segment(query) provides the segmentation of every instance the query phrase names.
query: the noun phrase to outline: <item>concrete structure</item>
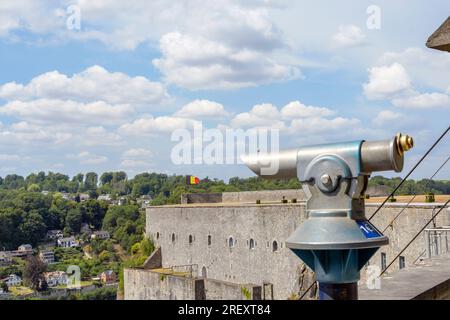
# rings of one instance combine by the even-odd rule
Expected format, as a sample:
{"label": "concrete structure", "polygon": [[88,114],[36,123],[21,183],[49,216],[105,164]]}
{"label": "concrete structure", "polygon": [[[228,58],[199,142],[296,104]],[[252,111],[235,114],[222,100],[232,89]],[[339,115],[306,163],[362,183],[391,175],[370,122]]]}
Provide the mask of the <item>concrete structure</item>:
{"label": "concrete structure", "polygon": [[376,197],[385,196],[389,195],[389,189],[387,186],[383,185],[378,185],[374,186],[369,186],[366,191],[365,194],[370,196],[371,197]]}
{"label": "concrete structure", "polygon": [[[305,218],[305,206],[303,192],[299,190],[284,190],[286,191],[222,194],[222,203],[197,203],[147,208],[146,234],[152,238],[160,249],[145,263],[146,269],[126,269],[125,274],[125,299],[194,298],[200,293],[195,291],[196,280],[203,280],[205,295],[207,299],[213,296],[208,290],[210,282],[226,284],[230,286],[241,287],[249,284],[260,289],[262,298],[286,299],[299,297],[314,280],[313,274],[285,245],[285,240]],[[370,261],[368,265],[386,266],[426,222],[440,204],[411,204],[384,234],[390,236],[390,245],[381,248]],[[426,257],[427,240],[423,233],[402,255],[401,261],[392,265],[388,272],[413,265]],[[154,272],[154,268],[165,269],[183,265],[197,266],[191,277],[173,279],[163,285],[160,280],[161,272]],[[377,215],[372,222],[382,231],[404,207],[402,203],[388,203]],[[436,226],[450,225],[449,211],[445,209],[433,224]],[[366,210],[369,217],[380,204],[368,204]],[[295,198],[298,203],[282,203],[283,195],[286,200]],[[361,281],[365,281],[366,273],[363,269]],[[256,204],[256,200],[266,199],[260,204]],[[167,274],[168,278],[177,277],[172,274]],[[229,298],[229,294],[223,294],[222,298]]]}
{"label": "concrete structure", "polygon": [[369,289],[360,283],[360,300],[449,300],[450,298],[450,256],[446,255],[426,260],[421,263],[403,270],[394,272],[388,277],[381,278],[379,290]]}
{"label": "concrete structure", "polygon": [[169,271],[163,270],[133,269],[124,269],[125,297],[126,300],[249,300],[253,299],[257,300],[261,300],[261,287],[254,285],[240,285],[235,283],[205,278],[199,278],[178,273],[174,274]]}

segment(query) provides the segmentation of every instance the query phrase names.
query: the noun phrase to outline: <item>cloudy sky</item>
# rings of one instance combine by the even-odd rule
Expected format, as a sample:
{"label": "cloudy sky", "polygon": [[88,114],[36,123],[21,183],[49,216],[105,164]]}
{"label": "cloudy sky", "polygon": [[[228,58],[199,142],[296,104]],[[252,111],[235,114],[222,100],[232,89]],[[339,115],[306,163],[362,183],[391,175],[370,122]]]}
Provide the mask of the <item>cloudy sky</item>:
{"label": "cloudy sky", "polygon": [[[79,0],[65,1],[1,0],[0,5],[0,177],[10,173],[28,174],[39,170],[63,172],[72,175],[78,172],[116,170],[124,170],[131,176],[144,171],[153,171],[223,178],[252,176],[251,172],[241,165],[175,165],[169,156],[175,144],[169,138],[175,129],[190,128],[201,120],[205,128],[276,128],[280,130],[282,147],[357,139],[389,139],[399,132],[408,133],[415,138],[416,147],[408,156],[405,169],[409,169],[450,123],[450,54],[429,49],[424,45],[428,36],[450,15],[450,2],[446,0],[347,1],[311,1],[253,0],[239,1]],[[417,171],[414,178],[428,177],[450,153],[448,136]],[[450,178],[450,170],[447,166],[437,178]]]}

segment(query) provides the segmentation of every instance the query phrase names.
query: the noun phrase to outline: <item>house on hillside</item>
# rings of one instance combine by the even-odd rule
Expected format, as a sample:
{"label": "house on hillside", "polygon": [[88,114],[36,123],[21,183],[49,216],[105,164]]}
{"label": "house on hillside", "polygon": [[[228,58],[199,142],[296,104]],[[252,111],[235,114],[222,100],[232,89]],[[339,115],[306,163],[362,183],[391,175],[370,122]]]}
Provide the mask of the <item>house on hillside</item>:
{"label": "house on hillside", "polygon": [[102,201],[104,201],[110,203],[112,200],[112,198],[110,194],[105,194],[103,195],[99,195],[97,199],[97,200]]}
{"label": "house on hillside", "polygon": [[71,236],[73,237],[62,238],[58,239],[57,242],[58,247],[69,248],[73,247],[77,247],[78,246],[78,242],[76,241],[75,237]]}
{"label": "house on hillside", "polygon": [[15,274],[11,274],[4,278],[0,280],[0,281],[4,282],[9,287],[13,286],[17,286],[21,285],[22,281],[21,277]]}
{"label": "house on hillside", "polygon": [[39,256],[40,260],[45,263],[48,264],[54,263],[55,261],[55,256],[53,251],[49,250],[42,250],[44,251],[40,251]]}
{"label": "house on hillside", "polygon": [[100,279],[102,283],[107,284],[116,283],[117,281],[117,276],[115,272],[111,270],[106,270],[100,274]]}
{"label": "house on hillside", "polygon": [[62,198],[66,200],[73,201],[75,200],[75,196],[72,195],[68,193],[64,192],[61,193]]}
{"label": "house on hillside", "polygon": [[55,271],[53,272],[48,272],[44,273],[44,277],[48,286],[49,287],[53,287],[61,285],[67,285],[68,281],[68,277],[66,272],[60,271]]}
{"label": "house on hillside", "polygon": [[94,231],[92,235],[91,234],[91,239],[95,239],[106,240],[110,238],[110,235],[108,231]]}
{"label": "house on hillside", "polygon": [[51,240],[55,240],[64,236],[62,230],[49,230],[46,235],[47,239]]}
{"label": "house on hillside", "polygon": [[20,246],[19,246],[17,251],[22,252],[28,252],[32,251],[32,245],[28,244],[24,244]]}
{"label": "house on hillside", "polygon": [[140,208],[144,208],[150,205],[153,198],[151,195],[143,195],[137,199],[137,203],[142,207]]}
{"label": "house on hillside", "polygon": [[85,193],[81,193],[80,192],[79,197],[80,202],[86,201],[90,199],[90,198],[89,194]]}
{"label": "house on hillside", "polygon": [[0,251],[0,266],[6,266],[11,264],[12,262],[11,252],[9,251]]}

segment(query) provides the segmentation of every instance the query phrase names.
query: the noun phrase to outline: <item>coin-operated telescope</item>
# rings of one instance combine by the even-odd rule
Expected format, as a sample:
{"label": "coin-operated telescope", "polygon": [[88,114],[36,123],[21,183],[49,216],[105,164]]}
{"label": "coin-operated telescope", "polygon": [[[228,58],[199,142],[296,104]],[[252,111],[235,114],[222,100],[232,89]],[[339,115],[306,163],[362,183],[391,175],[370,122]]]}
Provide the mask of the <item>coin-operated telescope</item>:
{"label": "coin-operated telescope", "polygon": [[399,172],[403,169],[404,153],[413,147],[413,138],[399,133],[392,140],[370,141],[359,141],[309,146],[293,150],[284,151],[274,154],[258,154],[246,156],[243,160],[251,170],[261,177],[276,179],[285,179],[298,177],[307,196],[306,209],[307,218],[286,241],[286,245],[315,272],[319,287],[319,298],[323,300],[338,300],[357,299],[357,282],[360,278],[360,270],[378,249],[380,246],[389,244],[389,239],[365,218],[364,195],[370,174],[377,171],[391,171]]}

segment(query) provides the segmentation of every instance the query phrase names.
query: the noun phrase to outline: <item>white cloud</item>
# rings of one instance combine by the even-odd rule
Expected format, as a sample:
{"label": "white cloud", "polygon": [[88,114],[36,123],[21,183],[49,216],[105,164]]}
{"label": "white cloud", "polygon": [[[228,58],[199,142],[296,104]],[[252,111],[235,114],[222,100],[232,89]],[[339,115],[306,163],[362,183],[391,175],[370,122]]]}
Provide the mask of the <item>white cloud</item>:
{"label": "white cloud", "polygon": [[188,129],[193,127],[198,121],[182,118],[167,116],[155,117],[157,118],[150,117],[140,118],[130,123],[126,123],[119,128],[119,132],[125,134],[133,135],[137,135],[157,133],[166,133],[171,132],[177,129],[185,128]]}
{"label": "white cloud", "polygon": [[[280,31],[273,25],[267,10],[272,6],[270,2],[252,2],[250,6],[247,1],[222,0],[208,1],[193,0],[178,2],[134,0],[132,5],[122,1],[106,0],[93,2],[84,0],[78,0],[74,2],[81,7],[83,22],[88,25],[93,24],[96,28],[85,28],[73,36],[85,39],[95,39],[120,49],[134,49],[140,44],[157,39],[163,34],[179,29],[191,34],[201,34],[209,38],[218,38],[234,46],[249,46],[264,49],[279,45],[281,41]],[[111,16],[115,17],[111,21]]]}
{"label": "white cloud", "polygon": [[450,107],[450,98],[447,94],[439,93],[430,93],[416,94],[409,97],[403,98],[397,98],[392,100],[393,105],[399,107],[415,109],[423,109],[441,107]]}
{"label": "white cloud", "polygon": [[283,121],[281,121],[281,115],[277,107],[271,104],[266,103],[262,104],[256,105],[248,112],[241,113],[236,115],[231,121],[231,126],[237,128],[252,128],[259,127],[276,128],[280,129],[285,126]]}
{"label": "white cloud", "polygon": [[390,64],[395,62],[399,63],[407,69],[410,77],[415,84],[435,88],[444,91],[448,89],[450,78],[448,72],[442,72],[445,70],[450,70],[450,55],[446,52],[442,52],[435,50],[426,49],[415,47],[409,47],[399,52],[394,52],[390,51],[383,54],[379,62],[385,65]]}
{"label": "white cloud", "polygon": [[388,110],[381,110],[373,121],[374,123],[375,124],[379,126],[384,125],[388,122],[394,120],[395,120],[401,117],[401,114]]}
{"label": "white cloud", "polygon": [[35,33],[42,33],[51,32],[63,26],[65,21],[66,20],[60,19],[58,10],[52,10],[48,4],[44,2],[28,0],[17,0],[13,1],[2,1],[0,5],[0,36],[9,36],[12,31],[21,30],[26,30]]}
{"label": "white cloud", "polygon": [[149,164],[147,161],[130,159],[126,159],[121,162],[120,166],[126,168],[142,168],[148,166]]}
{"label": "white cloud", "polygon": [[354,130],[355,128],[360,126],[360,120],[353,118],[347,118],[339,117],[331,119],[316,117],[312,118],[300,119],[296,119],[292,120],[289,130],[292,133],[301,133],[302,135],[315,134],[331,134],[340,131],[346,133],[349,129]]}
{"label": "white cloud", "polygon": [[32,124],[25,121],[20,121],[22,122],[14,123],[0,131],[0,142],[4,145],[10,145],[14,146],[21,145],[25,145],[29,147],[33,147],[41,145],[47,146],[52,145],[58,146],[59,145],[67,142],[74,136],[71,133],[58,131],[51,127]]}
{"label": "white cloud", "polygon": [[363,44],[365,39],[365,35],[359,27],[354,25],[340,25],[338,32],[332,38],[333,44],[337,47],[351,47],[358,46]]}
{"label": "white cloud", "polygon": [[108,159],[106,156],[102,156],[91,153],[87,151],[83,151],[77,154],[69,154],[68,153],[67,158],[77,160],[81,163],[79,164],[88,165],[96,165],[104,163],[108,161]]}
{"label": "white cloud", "polygon": [[225,110],[223,105],[219,103],[207,100],[199,100],[197,99],[185,105],[173,115],[175,116],[185,118],[199,119],[204,118],[221,118],[229,116],[229,113]]}
{"label": "white cloud", "polygon": [[408,93],[412,88],[410,79],[404,67],[398,63],[394,63],[390,66],[372,67],[369,71],[369,82],[363,85],[364,92],[368,99],[374,100],[383,99],[388,99],[403,94]]}
{"label": "white cloud", "polygon": [[321,107],[307,106],[299,101],[294,101],[289,103],[281,109],[281,114],[284,119],[304,118],[315,117],[323,117],[331,115],[335,113],[335,112],[327,108]]}
{"label": "white cloud", "polygon": [[134,113],[134,109],[128,105],[111,105],[102,101],[87,103],[82,103],[70,100],[60,100],[39,99],[28,101],[15,101],[9,102],[0,108],[0,114],[8,115],[19,118],[31,123],[43,123],[70,124],[75,126],[90,123],[103,123],[107,124],[122,123]]}
{"label": "white cloud", "polygon": [[153,156],[153,152],[150,150],[142,148],[131,148],[133,149],[129,149],[122,154],[122,157],[125,158],[149,158]]}
{"label": "white cloud", "polygon": [[82,146],[87,146],[91,147],[96,146],[116,146],[124,144],[125,142],[119,134],[110,131],[106,129],[102,126],[92,126],[94,127],[89,127],[81,131],[77,130],[74,131],[73,143]]}
{"label": "white cloud", "polygon": [[172,32],[163,36],[160,41],[160,48],[162,52],[162,58],[153,60],[153,64],[162,72],[166,81],[175,85],[193,90],[204,89],[228,89],[246,87],[277,81],[294,79],[300,77],[300,71],[296,67],[280,63],[269,57],[267,52],[259,51],[244,47],[232,47],[221,41],[212,40],[199,36]]}
{"label": "white cloud", "polygon": [[119,72],[110,72],[99,66],[95,65],[86,69],[79,73],[75,74],[71,77],[56,71],[48,72],[40,75],[34,78],[26,85],[10,82],[0,86],[0,98],[12,100],[31,100],[40,98],[62,100],[73,100],[83,102],[103,101],[112,104],[129,104],[138,106],[143,105],[147,106],[158,105],[165,103],[169,100],[169,96],[162,84],[157,82],[152,82],[143,76],[131,77],[126,74]]}
{"label": "white cloud", "polygon": [[[207,1],[194,0],[179,2],[133,0],[132,4],[122,1],[109,0],[95,1],[78,0],[59,3],[44,3],[28,0],[19,0],[9,4],[2,4],[0,12],[0,36],[10,36],[10,31],[19,31],[26,30],[43,37],[39,41],[97,40],[113,48],[123,50],[135,50],[140,44],[152,44],[159,41],[162,57],[153,61],[163,74],[166,81],[190,89],[224,89],[245,87],[265,83],[296,78],[300,75],[299,69],[290,63],[284,62],[293,58],[288,43],[281,31],[274,23],[269,10],[278,10],[283,7],[270,1],[254,2],[229,0]],[[67,14],[66,10],[69,5],[79,6],[81,13],[81,29],[74,31],[66,29]],[[115,94],[127,94],[127,90],[114,90]],[[19,40],[22,36],[17,32],[14,36]],[[130,99],[136,96],[130,91]],[[145,95],[146,99],[151,99],[152,95]],[[120,102],[107,101],[111,103],[124,103]],[[145,96],[137,95],[137,99]]]}
{"label": "white cloud", "polygon": [[17,155],[13,154],[0,154],[0,161],[12,161],[16,162],[21,160],[21,157]]}

